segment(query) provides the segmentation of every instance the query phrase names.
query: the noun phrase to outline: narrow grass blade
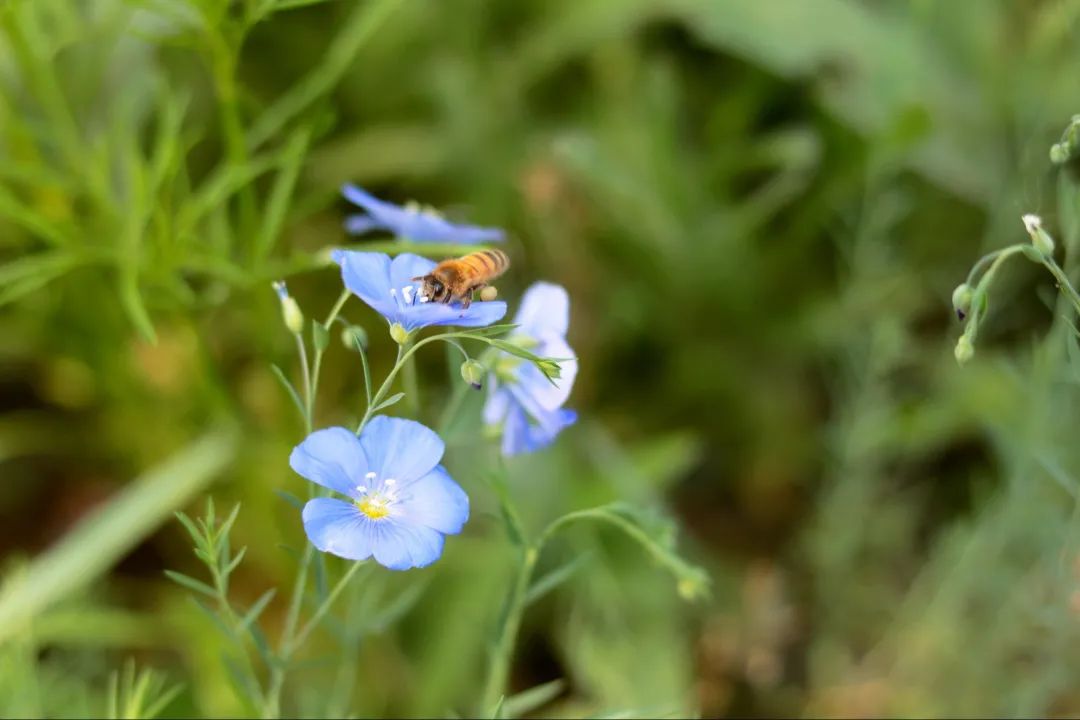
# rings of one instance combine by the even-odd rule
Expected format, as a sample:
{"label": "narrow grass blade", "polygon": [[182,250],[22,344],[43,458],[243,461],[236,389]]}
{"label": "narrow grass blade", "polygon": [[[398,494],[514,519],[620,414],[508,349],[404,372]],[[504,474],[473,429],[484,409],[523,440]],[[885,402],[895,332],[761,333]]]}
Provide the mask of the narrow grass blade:
{"label": "narrow grass blade", "polygon": [[137,480],[106,505],[85,519],[55,545],[36,558],[18,575],[8,581],[0,592],[0,643],[15,635],[42,611],[57,601],[83,588],[106,572],[110,567],[165,521],[177,508],[186,504],[210,482],[231,460],[235,451],[235,442],[230,432],[214,432],[198,440]]}

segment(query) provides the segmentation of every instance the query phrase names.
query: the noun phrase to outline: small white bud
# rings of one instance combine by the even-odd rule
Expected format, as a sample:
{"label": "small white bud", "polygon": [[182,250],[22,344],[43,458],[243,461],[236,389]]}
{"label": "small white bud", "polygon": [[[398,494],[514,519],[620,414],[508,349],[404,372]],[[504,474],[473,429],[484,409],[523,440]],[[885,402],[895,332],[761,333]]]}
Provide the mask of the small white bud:
{"label": "small white bud", "polygon": [[1032,214],[1026,214],[1021,217],[1025,227],[1031,239],[1032,244],[1041,255],[1047,258],[1052,257],[1054,250],[1054,241],[1047,232],[1043,229],[1041,219],[1038,215]]}

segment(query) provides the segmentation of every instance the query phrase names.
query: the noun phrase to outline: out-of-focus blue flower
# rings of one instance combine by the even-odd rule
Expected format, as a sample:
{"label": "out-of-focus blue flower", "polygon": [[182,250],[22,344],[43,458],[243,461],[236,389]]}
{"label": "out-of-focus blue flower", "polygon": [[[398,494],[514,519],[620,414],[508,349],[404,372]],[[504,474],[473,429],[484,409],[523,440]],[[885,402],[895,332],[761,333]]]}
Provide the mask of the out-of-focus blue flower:
{"label": "out-of-focus blue flower", "polygon": [[359,438],[345,428],[336,427],[315,431],[291,452],[290,465],[300,476],[348,497],[348,501],[326,497],[311,499],[301,513],[306,534],[317,549],[351,560],[363,560],[373,556],[378,563],[390,569],[399,570],[429,565],[441,555],[445,535],[459,533],[469,516],[469,498],[439,463],[446,446],[434,431],[415,421],[378,415],[369,421]]}
{"label": "out-of-focus blue flower", "polygon": [[501,229],[451,223],[431,210],[410,206],[403,207],[377,198],[355,185],[347,184],[341,189],[344,197],[365,210],[366,214],[351,215],[346,218],[345,229],[351,234],[360,234],[373,230],[386,230],[401,238],[417,242],[430,242],[472,244],[501,241],[505,238]]}
{"label": "out-of-focus blue flower", "polygon": [[437,265],[434,261],[409,253],[400,254],[392,260],[387,254],[336,250],[331,257],[341,266],[343,282],[348,289],[381,314],[392,324],[399,324],[407,331],[431,325],[455,325],[469,327],[486,326],[502,318],[508,309],[503,301],[474,302],[465,310],[459,303],[447,304],[426,302],[419,294],[420,283],[411,279],[428,274]]}
{"label": "out-of-focus blue flower", "polygon": [[560,359],[575,358],[561,362],[561,377],[552,382],[533,364],[504,353],[494,364],[495,372],[489,383],[489,395],[484,408],[484,421],[490,425],[502,424],[502,451],[505,456],[534,451],[549,445],[561,430],[577,421],[577,412],[562,407],[570,394],[577,371],[577,360],[565,337],[569,320],[569,299],[564,287],[539,281],[527,289],[514,322],[519,325],[516,338],[538,356]]}

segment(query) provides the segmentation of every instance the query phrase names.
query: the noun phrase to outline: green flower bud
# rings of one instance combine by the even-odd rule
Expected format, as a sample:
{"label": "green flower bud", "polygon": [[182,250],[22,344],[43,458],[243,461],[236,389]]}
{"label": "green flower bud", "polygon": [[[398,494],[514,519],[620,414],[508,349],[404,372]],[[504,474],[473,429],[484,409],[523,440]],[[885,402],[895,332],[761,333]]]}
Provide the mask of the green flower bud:
{"label": "green flower bud", "polygon": [[1032,244],[1035,248],[1043,257],[1047,258],[1051,257],[1054,251],[1054,244],[1053,240],[1047,232],[1043,229],[1040,216],[1033,214],[1027,214],[1021,217],[1026,230],[1031,238]]}
{"label": "green flower bud", "polygon": [[363,327],[354,325],[350,325],[343,330],[341,336],[341,340],[347,349],[355,351],[360,347],[366,349],[368,346],[368,335]]}
{"label": "green flower bud", "polygon": [[298,334],[303,331],[304,323],[304,318],[303,314],[295,300],[289,295],[284,281],[278,281],[271,284],[278,295],[281,306],[284,323],[288,330],[294,334]]}
{"label": "green flower bud", "polygon": [[470,358],[462,364],[460,370],[462,378],[476,390],[482,389],[482,382],[486,372],[485,368],[480,362]]}
{"label": "green flower bud", "polygon": [[962,366],[972,359],[975,352],[973,344],[967,334],[963,334],[958,340],[954,350],[954,355],[958,363]]}
{"label": "green flower bud", "polygon": [[963,320],[970,311],[973,294],[973,290],[970,285],[965,282],[957,286],[953,292],[952,297],[953,306],[957,314],[959,320]]}
{"label": "green flower bud", "polygon": [[1051,146],[1049,156],[1052,163],[1056,165],[1061,165],[1069,161],[1069,150],[1066,144],[1062,143],[1056,143]]}
{"label": "green flower bud", "polygon": [[708,581],[707,577],[695,572],[686,574],[677,581],[676,589],[680,597],[684,600],[690,602],[707,597],[709,593]]}
{"label": "green flower bud", "polygon": [[1023,245],[1020,249],[1025,258],[1037,264],[1042,264],[1044,260],[1044,257],[1042,253],[1032,245]]}
{"label": "green flower bud", "polygon": [[408,331],[399,323],[393,323],[390,327],[390,336],[398,345],[403,345],[408,341],[409,335]]}

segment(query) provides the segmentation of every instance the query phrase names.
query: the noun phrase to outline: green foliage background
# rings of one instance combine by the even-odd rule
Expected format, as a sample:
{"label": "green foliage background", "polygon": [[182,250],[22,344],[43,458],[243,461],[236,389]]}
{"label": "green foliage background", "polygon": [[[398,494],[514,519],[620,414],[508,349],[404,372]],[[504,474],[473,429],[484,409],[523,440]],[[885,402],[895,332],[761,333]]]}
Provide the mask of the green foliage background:
{"label": "green foliage background", "polygon": [[[669,576],[618,533],[579,526],[558,540],[544,566],[584,557],[580,570],[526,613],[510,683],[516,692],[561,677],[566,683],[531,715],[1074,715],[1080,712],[1080,559],[1078,547],[1080,355],[1052,283],[1032,265],[1011,264],[996,283],[974,362],[958,369],[949,295],[979,254],[1023,239],[1022,212],[1041,212],[1071,269],[1080,250],[1078,185],[1048,162],[1048,149],[1080,104],[1080,2],[617,0],[0,0],[0,540],[6,589],[0,594],[0,715],[92,715],[105,711],[109,673],[130,656],[183,687],[164,714],[213,716],[241,712],[220,662],[220,635],[161,570],[197,571],[188,538],[170,516],[205,494],[243,505],[232,540],[249,548],[232,586],[244,602],[291,581],[302,536],[296,511],[272,491],[304,492],[285,460],[304,430],[269,366],[296,367],[270,281],[284,276],[308,315],[323,317],[340,290],[326,250],[345,243],[339,185],[351,180],[397,202],[415,198],[463,219],[508,228],[514,269],[499,291],[512,300],[535,278],[563,283],[573,298],[571,341],[582,362],[571,403],[583,417],[550,451],[510,463],[511,489],[531,529],[566,511],[617,499],[648,512],[714,580],[710,599],[684,603]],[[350,620],[327,630],[286,689],[287,712],[361,715],[471,714],[480,689],[487,637],[511,574],[511,557],[484,476],[491,464],[474,442],[452,445],[449,465],[474,499],[474,519],[430,571],[368,574],[347,603]],[[318,414],[321,426],[356,418],[362,385],[357,356],[335,346],[327,356]],[[356,302],[344,314],[369,330],[376,368],[393,362],[380,320]],[[433,415],[448,384],[437,352],[420,367]],[[102,525],[78,523],[120,491],[128,505]],[[262,618],[271,634],[285,612],[279,597]],[[69,555],[40,553],[66,538]]]}

